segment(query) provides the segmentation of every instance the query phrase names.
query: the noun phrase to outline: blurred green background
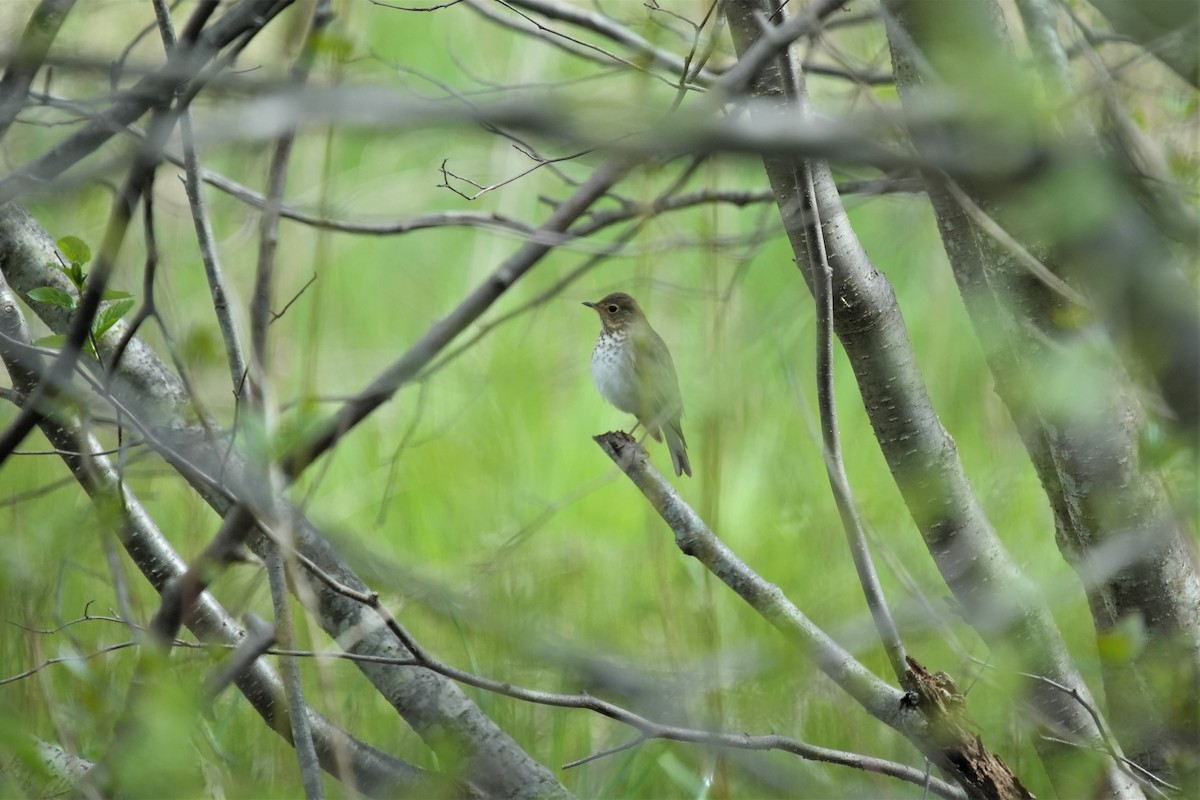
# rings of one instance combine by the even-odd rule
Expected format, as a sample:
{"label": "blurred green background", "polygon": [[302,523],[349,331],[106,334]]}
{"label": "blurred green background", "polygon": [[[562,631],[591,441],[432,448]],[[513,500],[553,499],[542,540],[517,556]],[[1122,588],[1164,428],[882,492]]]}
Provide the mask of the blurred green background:
{"label": "blurred green background", "polygon": [[[619,289],[635,294],[674,355],[686,408],[684,424],[697,477],[672,482],[737,553],[882,676],[890,671],[874,637],[822,467],[815,420],[813,304],[770,207],[706,206],[657,218],[632,244],[543,305],[494,330],[459,358],[381,408],[306,475],[292,493],[420,641],[444,660],[487,676],[545,690],[590,691],[660,720],[753,733],[775,733],[919,765],[912,747],[857,707],[719,583],[675,549],[671,533],[589,437],[633,423],[596,394],[587,366],[599,323],[579,302]],[[521,244],[513,233],[451,227],[386,237],[322,233],[286,220],[282,222],[275,309],[317,278],[273,327],[271,372],[284,408],[280,436],[303,429],[373,379]],[[930,391],[994,527],[1048,597],[1088,679],[1097,677],[1091,621],[1074,577],[1058,555],[1047,504],[984,365],[921,195],[847,201],[855,229],[898,296]],[[493,211],[536,223],[549,212],[539,196],[564,197],[568,191],[545,169],[470,202],[439,187],[441,164],[484,185],[508,178],[531,165],[511,144],[476,129],[389,131],[314,127],[301,133],[287,183],[287,202],[342,219],[385,221],[434,210]],[[654,742],[562,773],[559,765],[634,738],[633,732],[588,712],[531,706],[468,689],[487,712],[580,797],[920,796],[919,787],[779,754],[713,753],[699,746]],[[561,89],[563,102],[584,106],[612,99],[666,109],[674,90],[645,76],[594,78],[601,71],[489,24],[462,6],[423,15],[340,1],[334,31],[342,58],[323,57],[314,80],[393,85],[440,93],[410,69],[470,92],[498,83],[590,77]],[[54,456],[11,458],[0,473],[0,501],[8,545],[0,553],[4,621],[40,628],[116,608],[104,543],[111,532]],[[193,707],[195,687],[221,654],[179,649],[145,716],[153,732],[124,777],[130,796],[282,797],[300,794],[293,753],[231,690],[207,716]],[[911,653],[970,687],[988,651],[942,599],[947,594],[879,454],[848,367],[839,354],[837,384],[846,466]],[[94,759],[103,755],[125,703],[135,649],[53,666],[0,688],[0,742],[15,753],[32,733]],[[178,170],[167,166],[158,173],[159,299],[208,414],[230,425],[233,397]],[[344,727],[389,752],[430,767],[434,758],[347,661],[304,666],[310,701]],[[217,517],[152,456],[128,465],[129,482],[184,558],[195,557],[219,527]],[[152,17],[148,2],[93,0],[72,12],[54,51],[109,62]],[[968,701],[989,741],[1037,795],[1048,791],[1026,729],[1003,722],[1013,714],[1010,673],[986,672]],[[130,638],[119,624],[91,620],[50,636],[8,625],[0,629],[3,675]],[[222,259],[244,324],[257,250],[256,210],[211,188],[207,189]],[[99,243],[109,214],[112,187],[90,180],[28,206],[50,233]],[[585,241],[555,251],[489,310],[485,323],[536,297],[598,247]],[[307,19],[300,3],[244,56],[239,66],[282,76]],[[206,167],[261,191],[272,147],[262,142],[202,148]],[[271,614],[265,577],[253,567],[236,567],[213,588],[230,610]],[[700,169],[688,188],[765,186],[761,166],[751,159],[719,158]],[[830,110],[893,100],[892,89],[861,95],[835,79],[813,79],[814,96]],[[18,165],[63,135],[63,128],[22,126],[6,140],[5,162]],[[617,188],[625,198],[650,202],[679,172],[675,163],[636,174]],[[140,295],[143,244],[134,225],[113,284]],[[879,31],[840,33],[844,51],[887,68]],[[680,47],[636,2],[608,4],[649,39]],[[56,69],[53,93],[71,96],[97,92],[104,75]],[[121,562],[143,624],[158,599],[127,561]],[[16,35],[32,3],[6,2],[0,27]],[[162,50],[153,31],[132,52],[131,63],[154,63]],[[89,166],[129,151],[128,142],[113,141]],[[196,106],[199,122],[225,99],[217,94]],[[657,467],[670,468],[665,447],[648,443]],[[697,2],[671,8],[698,19],[706,6]],[[300,635],[320,650],[333,645],[306,628]],[[588,161],[561,167],[576,178],[587,175]],[[161,334],[149,327],[145,336],[164,353]],[[47,449],[37,434],[21,450]],[[570,152],[550,143],[544,156]]]}

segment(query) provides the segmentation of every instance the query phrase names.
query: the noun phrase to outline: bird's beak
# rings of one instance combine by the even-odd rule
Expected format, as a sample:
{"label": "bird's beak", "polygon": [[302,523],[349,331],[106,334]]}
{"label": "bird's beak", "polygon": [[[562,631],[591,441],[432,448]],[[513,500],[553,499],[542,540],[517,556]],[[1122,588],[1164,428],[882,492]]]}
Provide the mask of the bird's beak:
{"label": "bird's beak", "polygon": [[594,310],[598,310],[598,303],[589,301],[585,301],[581,304]]}

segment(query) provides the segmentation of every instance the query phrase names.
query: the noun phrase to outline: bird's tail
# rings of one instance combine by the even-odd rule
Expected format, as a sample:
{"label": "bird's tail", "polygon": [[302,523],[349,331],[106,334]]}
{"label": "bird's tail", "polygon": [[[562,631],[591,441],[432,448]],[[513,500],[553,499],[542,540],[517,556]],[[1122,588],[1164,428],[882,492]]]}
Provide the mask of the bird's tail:
{"label": "bird's tail", "polygon": [[687,445],[679,421],[668,421],[662,429],[668,447],[675,472],[677,476],[681,476],[685,473],[691,478],[692,472],[687,452]]}

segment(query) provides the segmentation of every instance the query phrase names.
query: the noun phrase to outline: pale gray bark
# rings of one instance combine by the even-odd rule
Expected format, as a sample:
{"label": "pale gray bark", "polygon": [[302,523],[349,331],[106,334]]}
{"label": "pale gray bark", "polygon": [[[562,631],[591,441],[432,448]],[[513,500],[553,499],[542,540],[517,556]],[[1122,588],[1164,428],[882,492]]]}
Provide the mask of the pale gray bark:
{"label": "pale gray bark", "polygon": [[[462,777],[486,795],[510,797],[565,797],[570,796],[548,770],[525,753],[510,736],[488,719],[454,682],[424,669],[357,662],[354,663],[434,751],[444,751],[448,763],[466,763],[466,772]],[[191,421],[181,382],[154,352],[134,338],[122,363],[121,380],[113,384],[112,395],[147,426],[148,442],[189,481],[219,515],[227,512],[236,497],[257,510],[274,508],[269,493],[238,451],[228,449],[223,432],[214,437]],[[411,655],[372,609],[313,580],[318,606],[311,610],[326,633],[349,652],[402,659]],[[53,241],[27,213],[11,204],[0,208],[0,268],[24,300],[29,290],[56,281]],[[363,593],[370,591],[305,517],[295,513],[295,545],[298,551],[346,586]],[[47,313],[42,320],[52,327],[66,325],[65,314]],[[255,535],[249,542],[259,555],[267,553],[264,538]],[[101,344],[101,354],[121,336],[121,324]],[[39,303],[31,303],[37,312],[58,312]],[[181,571],[185,566],[176,559],[171,569]]]}
{"label": "pale gray bark", "polygon": [[[128,487],[108,457],[99,454],[105,449],[72,418],[58,417],[41,421],[41,429],[54,447],[64,452],[63,459],[88,495],[119,510],[121,521],[116,532],[129,557],[159,593],[164,591],[170,581],[182,576],[187,566]],[[400,791],[447,785],[442,779],[359,741],[307,706],[307,720],[322,767],[337,775],[341,764],[349,765],[348,780],[371,797],[389,797]],[[13,293],[0,274],[0,344],[0,354],[17,390],[28,394],[44,372],[41,357],[18,346],[29,343],[28,330]],[[271,727],[286,736],[288,711],[279,674],[264,660],[260,658],[234,678],[238,689]],[[197,599],[187,619],[188,626],[200,641],[222,645],[237,645],[246,637],[246,630],[206,591]],[[0,243],[0,266],[5,268],[22,259],[22,253]],[[29,240],[26,245],[36,252],[42,243]],[[0,231],[7,227],[0,221]]]}
{"label": "pale gray bark", "polygon": [[[1033,279],[1011,251],[981,229],[955,195],[956,188],[945,174],[927,171],[928,190],[952,269],[1003,399],[1011,413],[1045,489],[1054,515],[1059,548],[1082,579],[1098,634],[1112,634],[1123,622],[1144,625],[1150,644],[1130,660],[1102,659],[1110,720],[1129,757],[1157,774],[1165,773],[1174,753],[1196,748],[1178,729],[1178,719],[1195,719],[1200,658],[1200,577],[1161,479],[1141,457],[1138,438],[1145,419],[1134,386],[1108,336],[1131,333],[1131,340],[1151,336],[1167,353],[1178,354],[1180,387],[1185,386],[1194,351],[1195,294],[1183,281],[1149,220],[1116,180],[1103,186],[1112,193],[1109,211],[1063,239],[1056,228],[1026,227],[1021,233],[1041,243],[1050,269],[1086,291],[1101,313],[1092,321],[1061,324],[1068,301],[1041,281]],[[953,89],[959,96],[984,97],[982,78],[975,70],[937,70],[967,48],[975,58],[1020,86],[1027,80],[1015,62],[998,7],[989,0],[972,0],[952,6],[934,2],[893,2],[889,34],[898,86],[906,107],[919,108],[941,89]],[[1110,168],[1088,146],[1069,148],[1066,141],[1047,153],[1038,180],[1053,180],[1055,170],[1089,169],[1100,175]],[[978,147],[983,130],[964,123],[918,136],[917,149],[970,150]],[[963,187],[977,205],[1001,220],[1017,211],[1006,204],[1003,186],[980,183]],[[1071,404],[1065,404],[1043,385],[1047,375],[1073,375]],[[993,145],[1034,148],[1013,123]],[[1178,676],[1167,685],[1153,677],[1165,670]],[[1168,403],[1172,402],[1171,380],[1159,380]],[[1180,425],[1193,426],[1182,400]]]}
{"label": "pale gray bark", "polygon": [[[835,330],[855,371],[865,407],[884,456],[941,574],[963,609],[965,619],[994,648],[1019,651],[1025,659],[1024,670],[1076,689],[1085,698],[1092,698],[1045,603],[1008,552],[988,520],[958,458],[955,443],[936,415],[890,284],[869,260],[850,224],[827,166],[821,162],[814,164],[815,204],[819,210],[835,283]],[[812,285],[806,258],[804,207],[796,161],[768,157],[764,163],[779,205],[787,234],[806,278]],[[1084,707],[1043,683],[1031,679],[1026,686],[1029,702],[1046,716],[1052,727],[1076,739],[1099,746],[1100,732]],[[762,69],[752,93],[786,108],[793,100],[788,88],[795,67],[786,54]],[[765,10],[758,2],[728,2],[727,12],[736,47],[742,53],[758,38]],[[1140,789],[1115,766],[1107,767],[1108,790],[1116,797],[1141,798]],[[1054,764],[1060,748],[1043,743],[1040,748],[1052,782],[1059,775]]]}

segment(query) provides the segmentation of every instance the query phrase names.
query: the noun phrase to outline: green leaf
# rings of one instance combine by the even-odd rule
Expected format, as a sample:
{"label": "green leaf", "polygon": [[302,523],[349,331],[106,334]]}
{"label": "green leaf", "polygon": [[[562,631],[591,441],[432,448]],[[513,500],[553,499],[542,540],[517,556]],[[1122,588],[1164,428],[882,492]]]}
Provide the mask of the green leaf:
{"label": "green leaf", "polygon": [[59,250],[67,261],[72,264],[79,265],[85,264],[91,260],[92,255],[89,246],[80,238],[73,236],[67,236],[57,240],[56,245]]}
{"label": "green leaf", "polygon": [[123,299],[101,309],[93,322],[92,329],[93,336],[99,339],[123,316],[134,306],[134,299]]}
{"label": "green leaf", "polygon": [[102,296],[102,300],[107,301],[112,301],[134,297],[131,293],[124,291],[110,289],[106,289]]}
{"label": "green leaf", "polygon": [[59,307],[69,310],[73,310],[76,305],[76,301],[75,297],[57,288],[48,286],[43,286],[31,290],[28,294],[29,299],[38,302]]}
{"label": "green leaf", "polygon": [[80,263],[73,262],[63,269],[75,286],[82,292],[84,287],[84,282],[85,276]]}
{"label": "green leaf", "polygon": [[33,342],[35,345],[49,348],[60,348],[66,343],[66,336],[61,334],[55,334],[39,338]]}

